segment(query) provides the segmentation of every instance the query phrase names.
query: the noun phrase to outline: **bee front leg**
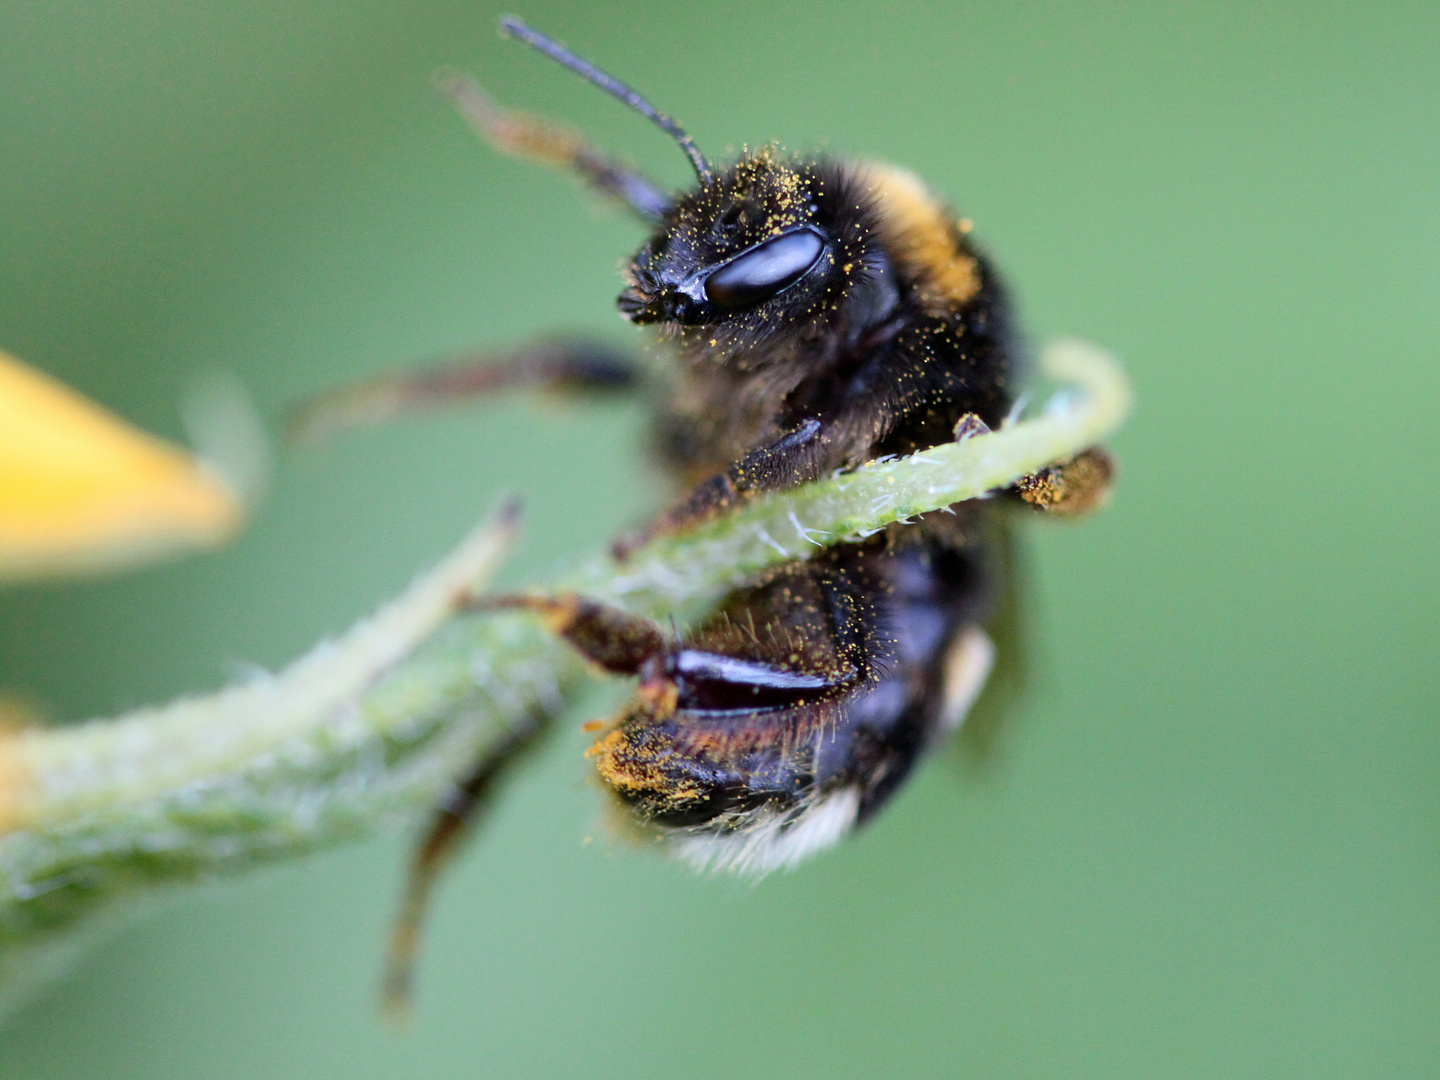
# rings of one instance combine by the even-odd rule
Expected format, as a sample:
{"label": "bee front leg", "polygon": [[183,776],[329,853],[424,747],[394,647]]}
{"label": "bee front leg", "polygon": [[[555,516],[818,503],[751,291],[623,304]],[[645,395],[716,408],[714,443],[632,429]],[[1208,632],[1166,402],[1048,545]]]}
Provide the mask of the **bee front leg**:
{"label": "bee front leg", "polygon": [[793,430],[776,441],[748,453],[725,470],[700,483],[670,509],[645,529],[617,540],[611,550],[621,561],[649,541],[661,535],[681,531],[717,516],[756,494],[793,487],[816,479],[833,467],[833,443],[826,428],[819,420],[811,418],[803,421]]}
{"label": "bee front leg", "polygon": [[571,170],[597,192],[621,203],[650,227],[659,224],[672,201],[659,185],[592,146],[579,134],[547,120],[500,106],[477,82],[465,75],[451,74],[440,79],[437,86],[481,138],[500,152]]}
{"label": "bee front leg", "polygon": [[415,369],[394,371],[315,395],[292,410],[287,423],[287,439],[293,444],[314,444],[347,427],[383,422],[474,399],[511,388],[525,388],[554,393],[611,393],[633,391],[644,383],[636,362],[606,346],[577,342],[551,341],[533,343],[508,352],[489,351],[458,354]]}

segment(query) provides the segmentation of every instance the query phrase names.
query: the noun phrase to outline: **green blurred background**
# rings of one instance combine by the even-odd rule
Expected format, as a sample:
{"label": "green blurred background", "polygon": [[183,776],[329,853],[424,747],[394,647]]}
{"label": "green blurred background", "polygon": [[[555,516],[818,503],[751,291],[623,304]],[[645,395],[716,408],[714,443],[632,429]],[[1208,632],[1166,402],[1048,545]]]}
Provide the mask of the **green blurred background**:
{"label": "green blurred background", "polygon": [[[1125,468],[1113,508],[1081,526],[1031,528],[1038,676],[987,770],[939,756],[863,837],[798,872],[749,889],[598,841],[579,710],[512,784],[485,833],[445,884],[427,940],[417,1023],[397,1037],[376,1020],[375,976],[408,832],[181,897],[98,947],[70,979],[0,1030],[0,1074],[7,1078],[607,1076],[1430,1077],[1440,1073],[1440,762],[1434,438],[1440,353],[1440,6],[1335,4],[756,3],[579,5],[537,0],[519,12],[629,79],[686,122],[706,152],[767,140],[880,157],[914,168],[970,216],[1016,287],[1031,335],[1079,334],[1116,350],[1134,376],[1140,407],[1115,444]],[[411,358],[563,328],[632,341],[613,308],[617,264],[640,240],[636,228],[554,176],[481,148],[428,87],[443,64],[473,69],[505,100],[568,119],[678,185],[684,158],[642,121],[492,30],[497,10],[462,1],[55,0],[0,5],[0,344],[158,432],[180,437],[177,403],[197,372],[236,371],[272,418],[301,394]],[[631,405],[565,409],[510,399],[474,411],[347,436],[323,451],[284,458],[253,528],[228,551],[103,582],[0,593],[0,686],[31,691],[67,720],[212,687],[250,665],[277,666],[361,614],[441,553],[506,490],[525,494],[529,534],[508,580],[532,579],[635,522],[660,498]]]}

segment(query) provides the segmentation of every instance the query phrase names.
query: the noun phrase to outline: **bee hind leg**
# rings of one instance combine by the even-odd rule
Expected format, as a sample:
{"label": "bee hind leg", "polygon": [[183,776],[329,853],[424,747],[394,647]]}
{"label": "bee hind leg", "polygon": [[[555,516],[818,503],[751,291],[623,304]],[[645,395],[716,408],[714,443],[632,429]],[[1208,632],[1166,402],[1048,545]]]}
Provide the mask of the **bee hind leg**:
{"label": "bee hind leg", "polygon": [[440,875],[455,856],[490,801],[497,782],[524,752],[532,748],[550,726],[550,714],[536,711],[510,729],[453,788],[433,812],[431,820],[415,848],[408,872],[405,891],[388,939],[382,988],[382,1007],[386,1015],[399,1021],[409,1014],[415,966],[424,918]]}
{"label": "bee hind leg", "polygon": [[[421,928],[436,882],[487,805],[496,784],[519,756],[532,747],[550,726],[551,715],[538,709],[491,747],[437,808],[413,855],[403,900],[389,936],[382,993],[384,1012],[400,1019],[408,1013]],[[663,653],[667,645],[659,629],[649,621],[569,592],[553,596],[512,594],[461,599],[460,605],[467,610],[528,610],[539,616],[546,627],[599,667],[614,674],[635,675],[647,660]]]}

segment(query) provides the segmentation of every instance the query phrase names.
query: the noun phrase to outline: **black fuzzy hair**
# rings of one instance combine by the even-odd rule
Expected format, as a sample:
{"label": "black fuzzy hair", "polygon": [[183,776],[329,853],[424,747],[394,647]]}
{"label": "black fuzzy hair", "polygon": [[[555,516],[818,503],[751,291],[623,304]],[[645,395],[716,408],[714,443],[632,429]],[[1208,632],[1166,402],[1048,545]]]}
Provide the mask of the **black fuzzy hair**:
{"label": "black fuzzy hair", "polygon": [[[815,343],[827,339],[846,317],[846,299],[873,269],[879,248],[877,212],[866,181],[855,169],[829,159],[791,157],[770,146],[744,155],[705,184],[677,199],[655,234],[636,254],[628,270],[629,287],[620,295],[619,308],[636,322],[654,322],[676,337],[682,353],[747,370],[796,359]],[[721,314],[698,324],[682,324],[667,317],[663,281],[719,264],[761,241],[804,225],[819,229],[828,243],[820,264],[801,281],[753,309]]]}

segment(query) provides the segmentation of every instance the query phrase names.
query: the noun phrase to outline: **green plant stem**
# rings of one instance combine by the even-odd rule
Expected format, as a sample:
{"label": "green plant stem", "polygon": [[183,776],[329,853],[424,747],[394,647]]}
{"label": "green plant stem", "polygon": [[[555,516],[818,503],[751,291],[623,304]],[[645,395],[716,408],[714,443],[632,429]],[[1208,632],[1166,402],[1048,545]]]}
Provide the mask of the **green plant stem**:
{"label": "green plant stem", "polygon": [[[370,832],[397,814],[432,805],[459,771],[534,710],[558,711],[584,673],[579,663],[528,617],[513,614],[455,615],[457,598],[481,589],[514,532],[504,511],[397,599],[335,641],[323,644],[283,672],[208,695],[69,727],[23,731],[0,741],[0,1001],[15,999],[79,946],[96,917],[166,885],[237,872]],[[759,499],[713,524],[652,543],[623,565],[596,558],[553,588],[574,588],[649,616],[698,612],[763,568],[990,491],[1099,442],[1117,427],[1129,407],[1129,387],[1106,355],[1079,343],[1057,343],[1045,355],[1046,374],[1068,383],[1038,415],[996,431]]]}

